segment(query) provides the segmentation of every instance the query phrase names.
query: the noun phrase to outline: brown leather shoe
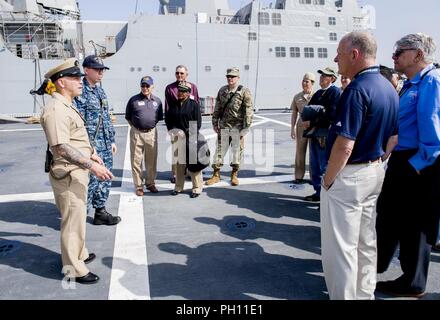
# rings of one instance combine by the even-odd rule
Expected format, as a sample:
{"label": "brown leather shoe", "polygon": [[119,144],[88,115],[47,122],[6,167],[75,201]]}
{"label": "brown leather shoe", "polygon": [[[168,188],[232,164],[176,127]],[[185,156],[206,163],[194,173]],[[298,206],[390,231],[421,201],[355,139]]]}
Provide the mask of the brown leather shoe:
{"label": "brown leather shoe", "polygon": [[137,188],[135,192],[137,196],[143,196],[144,194],[143,188],[139,188],[138,190]]}
{"label": "brown leather shoe", "polygon": [[420,298],[422,297],[427,293],[423,292],[415,291],[407,286],[403,286],[398,280],[395,280],[391,281],[381,281],[377,282],[376,286],[376,290],[385,294],[400,297],[407,297]]}
{"label": "brown leather shoe", "polygon": [[148,186],[147,185],[147,190],[148,190],[152,193],[157,193],[159,192],[153,183],[152,185]]}

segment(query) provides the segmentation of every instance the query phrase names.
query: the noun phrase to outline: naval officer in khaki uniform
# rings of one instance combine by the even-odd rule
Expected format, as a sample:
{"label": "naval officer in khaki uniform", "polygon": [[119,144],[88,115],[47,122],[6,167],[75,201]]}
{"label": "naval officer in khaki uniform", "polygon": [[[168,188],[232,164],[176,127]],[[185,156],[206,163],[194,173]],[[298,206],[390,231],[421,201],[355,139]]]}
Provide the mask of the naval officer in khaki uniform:
{"label": "naval officer in khaki uniform", "polygon": [[96,154],[91,146],[85,126],[84,120],[72,103],[74,97],[81,95],[82,89],[81,78],[82,74],[77,60],[73,58],[67,60],[60,65],[48,71],[44,78],[51,80],[57,90],[52,94],[52,98],[44,108],[41,118],[41,123],[53,156],[49,177],[57,206],[61,213],[61,250],[63,269],[63,273],[77,282],[86,284],[95,283],[99,280],[98,276],[90,272],[86,266],[96,257],[93,253],[89,253],[85,246],[87,190],[89,178],[89,171],[96,175],[100,180],[109,180],[113,178],[111,172],[103,166],[103,162]]}

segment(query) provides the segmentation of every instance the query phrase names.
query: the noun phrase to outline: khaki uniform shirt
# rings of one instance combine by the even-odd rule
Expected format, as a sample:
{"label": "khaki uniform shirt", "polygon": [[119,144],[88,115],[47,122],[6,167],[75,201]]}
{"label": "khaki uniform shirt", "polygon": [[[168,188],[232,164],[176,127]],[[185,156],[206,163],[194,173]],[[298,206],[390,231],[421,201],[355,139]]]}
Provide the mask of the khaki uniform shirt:
{"label": "khaki uniform shirt", "polygon": [[[238,87],[232,90],[226,85],[219,90],[216,100],[215,109],[212,118],[213,125],[218,126],[222,129],[227,128],[231,129],[235,128],[240,130],[249,128],[251,126],[253,118],[253,106],[252,97],[249,89],[244,87],[239,91],[237,93]],[[228,103],[231,96],[233,96],[232,100]]]}
{"label": "khaki uniform shirt", "polygon": [[301,121],[301,114],[304,108],[310,101],[313,95],[313,91],[311,94],[307,94],[302,91],[294,96],[291,106],[292,113],[296,112],[299,113],[297,122],[300,123]]}
{"label": "khaki uniform shirt", "polygon": [[[77,150],[87,158],[91,157],[93,150],[91,146],[85,126],[84,120],[72,103],[60,94],[55,92],[52,96],[52,98],[45,107],[41,116],[41,124],[44,130],[49,146],[52,147],[61,144],[68,144]],[[70,163],[59,155],[54,153],[54,168],[61,167],[72,169],[73,168],[77,168],[77,166]]]}

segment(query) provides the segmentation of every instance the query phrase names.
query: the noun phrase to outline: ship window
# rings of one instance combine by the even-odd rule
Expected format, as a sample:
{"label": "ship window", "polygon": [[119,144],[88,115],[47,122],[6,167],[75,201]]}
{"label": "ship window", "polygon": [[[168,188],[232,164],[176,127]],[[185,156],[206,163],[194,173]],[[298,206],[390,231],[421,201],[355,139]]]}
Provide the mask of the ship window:
{"label": "ship window", "polygon": [[132,66],[130,69],[131,72],[134,72],[135,70],[134,66],[133,68]]}
{"label": "ship window", "polygon": [[299,0],[300,4],[311,4],[311,0]]}
{"label": "ship window", "polygon": [[260,12],[258,15],[259,24],[264,25],[268,25],[269,23],[269,13],[265,12]]}
{"label": "ship window", "polygon": [[244,70],[249,70],[250,68],[250,66],[248,65],[244,65]]}
{"label": "ship window", "polygon": [[295,58],[299,58],[300,56],[300,48],[298,47],[290,47],[290,57]]}
{"label": "ship window", "polygon": [[325,0],[315,0],[312,2],[316,5],[325,5]]}
{"label": "ship window", "polygon": [[310,47],[305,47],[304,50],[304,57],[307,58],[314,58],[314,48]]}
{"label": "ship window", "polygon": [[166,72],[167,70],[167,68],[166,67],[162,67],[162,72]]}
{"label": "ship window", "polygon": [[254,32],[249,32],[248,35],[248,40],[254,41],[257,40],[257,34]]}
{"label": "ship window", "polygon": [[141,66],[140,68],[139,66],[137,69],[138,72],[141,72],[142,70]]}
{"label": "ship window", "polygon": [[318,48],[318,58],[328,58],[328,49],[326,48]]}
{"label": "ship window", "polygon": [[275,47],[275,56],[278,57],[286,57],[286,48],[284,47]]}
{"label": "ship window", "polygon": [[336,25],[336,18],[334,17],[329,17],[328,22],[329,20],[329,25]]}
{"label": "ship window", "polygon": [[320,27],[320,22],[319,21],[315,21],[315,27]]}
{"label": "ship window", "polygon": [[337,34],[332,32],[332,33],[329,34],[329,40],[332,41],[337,41]]}
{"label": "ship window", "polygon": [[160,71],[160,67],[156,65],[157,66],[153,66],[153,71],[155,72],[159,72]]}
{"label": "ship window", "polygon": [[275,25],[281,25],[281,14],[279,13],[272,13],[272,24]]}
{"label": "ship window", "polygon": [[210,72],[212,69],[212,67],[208,65],[209,66],[205,66],[205,70],[206,72]]}

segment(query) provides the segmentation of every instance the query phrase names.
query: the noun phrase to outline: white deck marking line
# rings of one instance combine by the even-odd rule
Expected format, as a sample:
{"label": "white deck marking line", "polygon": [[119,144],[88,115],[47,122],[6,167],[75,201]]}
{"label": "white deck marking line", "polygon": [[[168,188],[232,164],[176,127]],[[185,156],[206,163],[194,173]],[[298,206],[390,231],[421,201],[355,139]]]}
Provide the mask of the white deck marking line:
{"label": "white deck marking line", "polygon": [[[43,128],[30,128],[28,129],[1,129],[0,132],[26,132],[39,131],[43,131]],[[128,127],[128,124],[123,124],[119,125],[114,125],[115,128],[126,127]]]}
{"label": "white deck marking line", "polygon": [[289,123],[287,123],[280,121],[272,119],[257,115],[254,115],[255,118],[260,118],[258,119],[266,120],[270,122],[276,123],[281,125],[286,126],[290,128],[291,126],[291,124]]}
{"label": "white deck marking line", "polygon": [[[28,129],[0,129],[0,132],[28,132],[43,131],[43,129],[41,128],[30,128]],[[270,121],[270,119],[266,119],[266,120],[261,121],[252,125],[253,126],[261,125]],[[128,127],[128,124],[121,124],[117,125],[114,125],[115,128],[123,128]],[[203,123],[211,123],[211,121],[203,121]]]}
{"label": "white deck marking line", "polygon": [[[28,193],[20,194],[0,195],[0,203],[31,201],[54,200],[53,193],[51,192],[42,192],[40,193]],[[248,185],[270,183],[285,182],[293,180],[292,174],[282,174],[284,175],[255,177],[249,178],[240,178],[240,185]],[[130,177],[123,177],[122,181],[123,181],[122,187],[111,189],[111,195],[118,195],[127,197],[134,196],[133,185],[131,184],[132,180]],[[229,180],[226,179],[214,185],[208,186],[204,186],[204,188],[212,188],[230,186]],[[174,184],[168,183],[161,184],[156,184],[160,191],[163,189],[170,190],[174,189]],[[191,184],[188,180],[188,187],[189,189]]]}
{"label": "white deck marking line", "polygon": [[143,198],[135,195],[132,180],[128,181],[129,176],[131,172],[130,159],[130,136],[127,132],[126,148],[123,174],[122,189],[131,189],[130,193],[121,194],[118,213],[122,220],[117,226],[109,291],[109,300],[150,300],[150,292],[146,246],[145,228],[143,206]]}

